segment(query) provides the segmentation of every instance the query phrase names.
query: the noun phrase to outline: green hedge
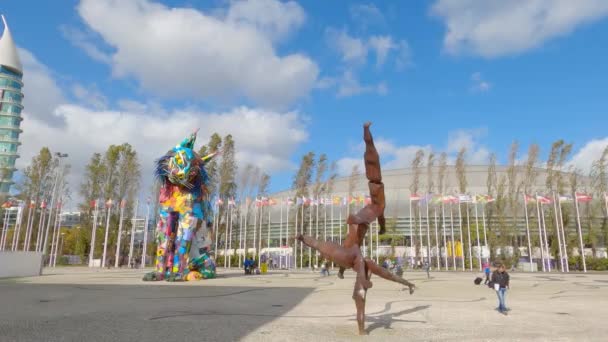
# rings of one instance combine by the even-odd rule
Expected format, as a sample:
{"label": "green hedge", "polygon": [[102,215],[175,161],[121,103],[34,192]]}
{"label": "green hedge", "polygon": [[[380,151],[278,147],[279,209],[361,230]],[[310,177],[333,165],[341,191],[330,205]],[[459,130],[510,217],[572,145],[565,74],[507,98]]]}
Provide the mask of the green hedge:
{"label": "green hedge", "polygon": [[[587,270],[604,271],[608,270],[608,258],[586,258],[585,261]],[[583,268],[582,263],[582,259],[579,255],[575,257],[570,257],[568,261],[570,271],[574,271],[577,270],[577,263],[578,265],[578,270],[582,271]]]}

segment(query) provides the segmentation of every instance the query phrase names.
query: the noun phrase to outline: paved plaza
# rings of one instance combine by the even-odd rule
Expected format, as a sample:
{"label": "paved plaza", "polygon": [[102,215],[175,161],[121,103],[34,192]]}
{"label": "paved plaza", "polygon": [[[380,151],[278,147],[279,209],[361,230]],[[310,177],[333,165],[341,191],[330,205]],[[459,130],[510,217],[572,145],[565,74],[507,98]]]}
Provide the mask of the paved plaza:
{"label": "paved plaza", "polygon": [[220,270],[218,279],[185,283],[141,282],[143,272],[139,270],[90,270],[86,268],[59,268],[45,271],[41,277],[0,280],[0,341],[334,341],[605,341],[608,337],[608,274],[532,274],[512,273],[512,288],[507,297],[507,305],[512,309],[506,317],[493,310],[497,305],[495,292],[486,287],[473,285],[473,280],[477,273],[434,272],[429,280],[423,272],[407,272],[405,277],[415,282],[420,288],[411,296],[399,285],[374,277],[374,287],[368,292],[366,325],[369,336],[357,336],[354,304],[351,298],[354,274],[348,271],[345,280],[338,279],[333,272],[329,278],[310,273],[277,271],[266,275],[246,276],[234,270]]}

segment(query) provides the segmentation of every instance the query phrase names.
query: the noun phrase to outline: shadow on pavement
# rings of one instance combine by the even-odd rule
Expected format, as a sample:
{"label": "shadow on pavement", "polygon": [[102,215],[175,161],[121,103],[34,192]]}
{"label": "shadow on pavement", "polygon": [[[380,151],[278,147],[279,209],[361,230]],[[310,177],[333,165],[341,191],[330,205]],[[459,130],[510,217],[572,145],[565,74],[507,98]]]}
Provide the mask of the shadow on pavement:
{"label": "shadow on pavement", "polygon": [[89,285],[0,283],[0,340],[13,341],[232,341],[240,339],[261,326],[287,313],[312,292],[314,288],[276,288],[213,286],[185,286],[181,284],[161,285]]}

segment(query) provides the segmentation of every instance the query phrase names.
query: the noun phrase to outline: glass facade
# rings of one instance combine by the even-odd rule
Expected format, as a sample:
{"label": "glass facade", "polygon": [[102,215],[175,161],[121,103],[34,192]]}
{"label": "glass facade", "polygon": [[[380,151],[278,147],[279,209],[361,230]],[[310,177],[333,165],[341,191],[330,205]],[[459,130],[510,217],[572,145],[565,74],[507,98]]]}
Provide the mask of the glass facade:
{"label": "glass facade", "polygon": [[21,131],[20,129],[23,95],[21,91],[23,86],[21,73],[0,64],[0,194],[8,194],[11,186],[13,184],[12,177],[15,170],[15,162],[18,157],[19,135]]}

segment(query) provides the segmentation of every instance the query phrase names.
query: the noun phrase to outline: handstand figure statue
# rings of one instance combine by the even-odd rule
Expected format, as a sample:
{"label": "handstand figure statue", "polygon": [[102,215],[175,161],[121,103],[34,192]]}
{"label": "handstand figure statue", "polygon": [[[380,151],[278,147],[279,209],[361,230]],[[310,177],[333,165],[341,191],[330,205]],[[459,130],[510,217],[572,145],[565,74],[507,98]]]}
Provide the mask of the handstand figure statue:
{"label": "handstand figure statue", "polygon": [[348,230],[343,246],[332,242],[320,241],[315,238],[298,234],[296,238],[306,245],[320,252],[324,257],[333,261],[340,266],[340,278],[345,268],[352,268],[356,273],[356,280],[352,297],[356,303],[358,328],[360,336],[366,334],[364,321],[365,317],[365,303],[367,290],[372,287],[371,274],[408,286],[411,295],[416,287],[406,280],[391,273],[387,270],[379,266],[372,260],[368,258],[363,258],[360,248],[363,242],[370,223],[377,219],[380,227],[379,233],[383,234],[385,230],[385,220],[384,216],[385,202],[384,186],[382,182],[379,156],[375,148],[369,127],[371,123],[364,124],[364,139],[366,147],[364,158],[366,175],[370,192],[371,202],[355,214],[351,214],[347,219]]}

